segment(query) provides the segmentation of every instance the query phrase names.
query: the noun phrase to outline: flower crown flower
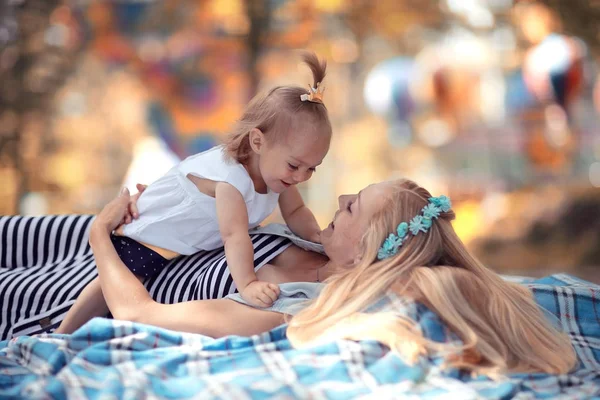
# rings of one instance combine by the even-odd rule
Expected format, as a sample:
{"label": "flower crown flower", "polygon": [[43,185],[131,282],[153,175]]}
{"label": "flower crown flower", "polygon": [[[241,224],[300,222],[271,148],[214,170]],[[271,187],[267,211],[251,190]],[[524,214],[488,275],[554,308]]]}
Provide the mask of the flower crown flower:
{"label": "flower crown flower", "polygon": [[437,219],[441,213],[450,211],[452,206],[450,199],[443,195],[438,197],[432,197],[428,199],[429,203],[421,210],[420,214],[414,217],[409,223],[401,222],[398,226],[395,233],[390,233],[380,248],[377,255],[378,260],[383,260],[397,254],[399,249],[405,241],[409,232],[414,236],[421,232],[426,233],[432,225],[434,219]]}

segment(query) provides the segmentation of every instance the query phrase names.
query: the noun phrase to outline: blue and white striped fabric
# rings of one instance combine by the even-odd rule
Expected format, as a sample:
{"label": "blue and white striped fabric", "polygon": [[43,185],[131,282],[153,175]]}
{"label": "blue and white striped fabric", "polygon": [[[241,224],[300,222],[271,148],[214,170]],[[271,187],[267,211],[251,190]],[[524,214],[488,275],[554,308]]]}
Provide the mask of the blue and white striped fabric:
{"label": "blue and white striped fabric", "polygon": [[[229,399],[298,398],[334,399],[363,398],[525,399],[538,398],[582,399],[600,398],[600,287],[565,275],[556,275],[543,279],[525,283],[531,288],[539,304],[555,315],[561,325],[571,336],[580,361],[579,367],[569,375],[555,376],[544,374],[515,374],[496,381],[483,378],[474,379],[457,371],[439,369],[441,360],[434,357],[422,357],[410,366],[385,346],[372,341],[357,342],[342,340],[300,350],[293,349],[285,336],[285,325],[252,338],[231,337],[212,339],[199,335],[178,333],[149,326],[95,318],[71,336],[45,334],[34,337],[20,337],[0,343],[0,398],[225,398]],[[455,340],[440,318],[423,306],[390,294],[377,303],[373,311],[389,311],[408,316],[418,323],[427,338],[438,341]]]}
{"label": "blue and white striped fabric", "polygon": [[[93,215],[62,215],[33,217],[15,216],[0,216],[0,340],[52,331],[62,320],[84,287],[97,276],[96,266],[88,241]],[[169,304],[185,301],[220,298],[237,291],[228,269],[227,262],[223,248],[175,258],[158,274],[143,282],[151,295],[158,302]],[[269,234],[261,234],[261,230],[254,230],[250,236],[253,244],[255,269],[261,268],[292,244],[289,239]]]}

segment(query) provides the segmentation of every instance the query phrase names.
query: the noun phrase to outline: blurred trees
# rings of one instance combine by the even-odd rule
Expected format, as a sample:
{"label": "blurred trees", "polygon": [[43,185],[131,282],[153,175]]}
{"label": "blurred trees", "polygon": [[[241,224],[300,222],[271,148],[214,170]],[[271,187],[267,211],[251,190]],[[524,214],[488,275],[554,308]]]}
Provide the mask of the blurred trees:
{"label": "blurred trees", "polygon": [[556,13],[560,20],[564,29],[565,33],[581,38],[588,45],[595,56],[600,56],[600,24],[597,23],[600,21],[600,1],[596,0],[542,0],[541,2],[545,4]]}
{"label": "blurred trees", "polygon": [[25,0],[0,3],[0,95],[0,179],[3,183],[0,188],[0,201],[4,204],[3,212],[16,212],[18,202],[26,192],[33,190],[46,189],[39,173],[43,165],[40,161],[43,154],[52,144],[47,134],[49,111],[52,107],[53,96],[69,75],[74,65],[79,48],[77,40],[69,33],[69,28],[74,22],[70,11],[61,0]]}
{"label": "blurred trees", "polygon": [[[223,134],[240,113],[245,104],[259,89],[261,79],[272,80],[284,75],[293,63],[288,56],[291,50],[306,48],[314,50],[331,62],[341,82],[337,82],[341,102],[334,97],[334,89],[329,92],[333,118],[346,124],[363,113],[363,77],[379,60],[403,54],[413,56],[425,45],[440,38],[457,19],[448,9],[448,2],[436,0],[208,0],[177,0],[161,2],[127,0],[115,2],[69,2],[65,0],[11,0],[0,4],[0,167],[2,213],[17,212],[17,202],[26,192],[54,190],[58,193],[66,189],[49,185],[38,171],[44,168],[44,155],[61,145],[49,135],[49,119],[55,115],[55,94],[72,71],[82,51],[97,58],[110,70],[120,68],[138,80],[148,93],[154,107],[149,107],[150,122],[175,153],[182,156],[195,151],[196,147],[182,148],[195,137]],[[599,49],[598,20],[600,12],[598,0],[543,0],[561,17],[565,30],[584,39],[592,49]],[[99,113],[98,108],[90,107],[85,113]],[[86,88],[79,88],[83,97]]]}
{"label": "blurred trees", "polygon": [[258,62],[261,50],[265,45],[265,40],[271,28],[271,24],[273,9],[271,1],[266,1],[244,0],[246,15],[249,22],[249,27],[245,42],[248,56],[249,92],[251,97],[257,93],[260,79],[260,74],[258,68]]}

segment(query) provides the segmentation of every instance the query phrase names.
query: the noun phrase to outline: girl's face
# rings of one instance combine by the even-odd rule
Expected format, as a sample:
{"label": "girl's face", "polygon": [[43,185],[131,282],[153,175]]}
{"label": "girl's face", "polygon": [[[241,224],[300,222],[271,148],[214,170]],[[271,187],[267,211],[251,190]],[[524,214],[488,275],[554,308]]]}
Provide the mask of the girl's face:
{"label": "girl's face", "polygon": [[267,142],[260,149],[259,167],[260,173],[266,185],[272,192],[281,193],[291,186],[308,180],[319,166],[329,150],[330,140],[329,135],[319,135],[313,132],[300,132],[295,134],[290,134],[287,140],[272,144]]}

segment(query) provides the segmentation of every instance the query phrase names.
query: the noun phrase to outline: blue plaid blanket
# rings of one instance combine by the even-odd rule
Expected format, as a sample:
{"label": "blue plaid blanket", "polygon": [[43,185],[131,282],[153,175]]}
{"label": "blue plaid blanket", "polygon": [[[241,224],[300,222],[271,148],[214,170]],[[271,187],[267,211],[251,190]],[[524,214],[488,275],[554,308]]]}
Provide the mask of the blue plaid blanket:
{"label": "blue plaid blanket", "polygon": [[[464,375],[458,371],[440,369],[441,360],[424,356],[411,365],[385,347],[373,341],[337,341],[306,349],[293,349],[285,337],[285,325],[266,333],[249,338],[235,337],[213,339],[199,335],[180,333],[144,325],[96,318],[70,336],[47,334],[31,337],[21,337],[0,343],[0,398],[190,398],[194,397],[247,399],[276,398],[434,398],[475,399],[542,398],[581,399],[600,398],[600,287],[566,275],[555,275],[539,280],[525,282],[532,290],[540,306],[555,316],[561,327],[570,334],[580,362],[579,368],[567,375],[557,376],[542,374],[515,374],[496,381]],[[374,310],[386,310],[409,316],[419,324],[425,336],[437,341],[456,340],[437,316],[423,306],[390,294],[378,302]]]}

